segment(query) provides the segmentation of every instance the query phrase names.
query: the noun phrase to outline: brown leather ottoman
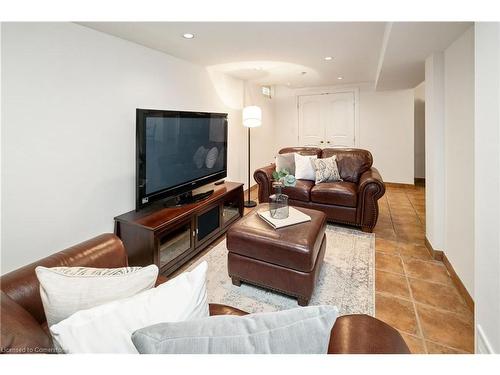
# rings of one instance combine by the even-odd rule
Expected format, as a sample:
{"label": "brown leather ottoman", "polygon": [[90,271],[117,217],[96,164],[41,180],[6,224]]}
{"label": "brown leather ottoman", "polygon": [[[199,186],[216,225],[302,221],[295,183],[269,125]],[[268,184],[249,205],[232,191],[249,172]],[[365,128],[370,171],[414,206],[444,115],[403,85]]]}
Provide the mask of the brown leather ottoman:
{"label": "brown leather ottoman", "polygon": [[234,285],[240,286],[242,281],[296,297],[299,305],[304,306],[309,303],[323,261],[326,245],[326,215],[320,211],[303,208],[296,208],[311,217],[311,221],[275,230],[265,222],[257,215],[257,211],[264,211],[269,209],[268,204],[261,204],[256,209],[233,225],[227,233],[228,263],[228,272]]}

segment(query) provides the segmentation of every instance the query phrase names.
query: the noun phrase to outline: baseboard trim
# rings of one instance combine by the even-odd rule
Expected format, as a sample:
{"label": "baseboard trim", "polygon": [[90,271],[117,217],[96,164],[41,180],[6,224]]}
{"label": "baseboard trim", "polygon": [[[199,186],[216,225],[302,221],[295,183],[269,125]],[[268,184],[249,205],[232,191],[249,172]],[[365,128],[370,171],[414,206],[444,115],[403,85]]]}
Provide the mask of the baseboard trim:
{"label": "baseboard trim", "polygon": [[445,251],[434,249],[431,244],[425,236],[425,245],[430,254],[433,259],[443,262],[453,282],[457,288],[459,292],[464,299],[469,309],[474,313],[474,301],[461,280],[454,269],[451,263],[444,252]]}
{"label": "baseboard trim", "polygon": [[443,251],[439,250],[435,250],[432,246],[426,236],[425,238],[425,246],[427,249],[431,257],[436,260],[443,261],[444,254]]}
{"label": "baseboard trim", "polygon": [[443,253],[443,262],[449,273],[454,283],[458,289],[460,294],[461,294],[470,310],[474,313],[474,301],[461,280],[455,271],[449,260],[446,256],[447,255]]}
{"label": "baseboard trim", "polygon": [[398,183],[392,182],[385,182],[384,180],[384,184],[386,187],[403,188],[415,188],[415,185],[413,184]]}
{"label": "baseboard trim", "polygon": [[[250,188],[250,190],[251,192],[257,189],[258,189],[258,184],[254,184],[256,185],[252,185]],[[248,189],[246,189],[245,191],[244,189],[244,194],[247,194],[248,193]]]}
{"label": "baseboard trim", "polygon": [[414,181],[415,185],[425,186],[425,178],[414,178]]}

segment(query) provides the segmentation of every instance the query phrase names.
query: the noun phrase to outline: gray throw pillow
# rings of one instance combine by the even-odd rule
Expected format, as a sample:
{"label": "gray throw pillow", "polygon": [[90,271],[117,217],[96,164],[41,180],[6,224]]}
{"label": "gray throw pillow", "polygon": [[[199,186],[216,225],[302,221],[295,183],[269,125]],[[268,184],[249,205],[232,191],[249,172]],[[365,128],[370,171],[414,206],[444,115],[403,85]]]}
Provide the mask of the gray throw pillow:
{"label": "gray throw pillow", "polygon": [[331,329],[338,315],[338,308],[331,306],[313,306],[270,313],[260,313],[243,316],[236,316],[224,315],[189,321],[156,324],[136,331],[132,334],[132,340],[139,353],[144,354],[326,354],[328,347]]}
{"label": "gray throw pillow", "polygon": [[295,175],[295,162],[294,153],[287,153],[285,154],[278,154],[275,159],[276,163],[276,172],[280,172],[284,170],[288,171],[289,174],[294,175]]}
{"label": "gray throw pillow", "polygon": [[338,168],[336,160],[336,155],[329,158],[314,159],[314,161],[316,174],[316,178],[315,183],[317,184],[323,182],[333,182],[342,181]]}

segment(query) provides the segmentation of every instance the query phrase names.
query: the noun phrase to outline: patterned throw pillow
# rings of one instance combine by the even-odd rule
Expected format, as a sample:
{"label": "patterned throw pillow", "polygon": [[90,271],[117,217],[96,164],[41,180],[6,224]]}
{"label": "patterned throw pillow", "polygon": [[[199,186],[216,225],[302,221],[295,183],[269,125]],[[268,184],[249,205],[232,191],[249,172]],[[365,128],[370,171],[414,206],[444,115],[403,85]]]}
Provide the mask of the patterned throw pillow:
{"label": "patterned throw pillow", "polygon": [[331,182],[342,181],[339,172],[336,160],[335,154],[333,157],[327,158],[318,159],[314,160],[315,167],[316,171],[316,178],[315,183],[317,184],[323,182]]}
{"label": "patterned throw pillow", "polygon": [[155,264],[144,267],[100,268],[74,267],[58,267],[48,268],[40,266],[36,267],[35,271],[40,284],[40,294],[47,321],[49,327],[67,318],[78,311],[88,309],[114,300],[126,298],[154,287],[159,271]]}

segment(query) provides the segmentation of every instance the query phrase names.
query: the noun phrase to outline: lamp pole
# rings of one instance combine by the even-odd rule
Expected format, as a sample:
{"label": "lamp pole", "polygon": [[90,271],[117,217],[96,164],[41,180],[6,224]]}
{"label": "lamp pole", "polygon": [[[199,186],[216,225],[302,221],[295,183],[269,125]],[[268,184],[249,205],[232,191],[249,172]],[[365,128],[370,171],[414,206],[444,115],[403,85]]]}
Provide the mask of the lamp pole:
{"label": "lamp pole", "polygon": [[250,160],[251,153],[250,149],[251,145],[250,134],[250,127],[248,127],[248,198],[244,203],[244,207],[248,207],[249,208],[254,207],[258,204],[256,202],[251,200],[250,191],[250,186],[251,188],[250,181],[251,159]]}
{"label": "lamp pole", "polygon": [[251,133],[250,128],[254,127],[258,127],[262,125],[262,112],[260,107],[254,105],[252,106],[247,106],[243,108],[243,125],[248,128],[248,186],[248,199],[244,203],[244,207],[254,207],[258,204],[256,202],[251,200],[250,193],[251,182],[250,178],[251,160]]}

